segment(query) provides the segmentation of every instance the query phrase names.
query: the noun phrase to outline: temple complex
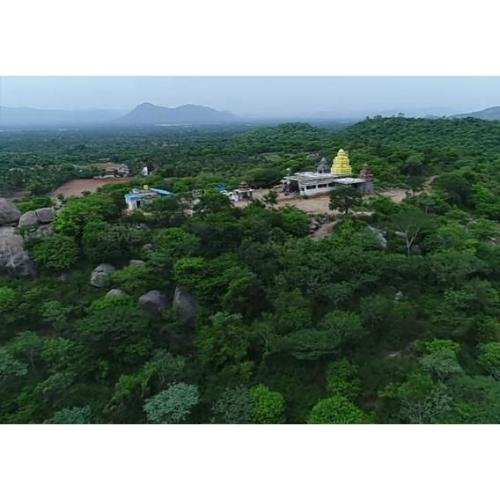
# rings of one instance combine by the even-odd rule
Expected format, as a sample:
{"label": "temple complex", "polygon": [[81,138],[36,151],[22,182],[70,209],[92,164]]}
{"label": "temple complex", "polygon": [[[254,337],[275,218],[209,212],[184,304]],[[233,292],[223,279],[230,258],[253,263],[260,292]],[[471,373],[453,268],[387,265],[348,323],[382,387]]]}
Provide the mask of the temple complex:
{"label": "temple complex", "polygon": [[352,177],[352,170],[347,152],[340,148],[333,162],[329,173],[327,169],[327,162],[326,158],[322,158],[317,167],[316,171],[297,172],[292,175],[285,176],[282,181],[284,194],[297,194],[307,197],[325,194],[339,187],[348,185],[353,187],[365,195],[373,192],[373,177],[366,164],[358,177]]}

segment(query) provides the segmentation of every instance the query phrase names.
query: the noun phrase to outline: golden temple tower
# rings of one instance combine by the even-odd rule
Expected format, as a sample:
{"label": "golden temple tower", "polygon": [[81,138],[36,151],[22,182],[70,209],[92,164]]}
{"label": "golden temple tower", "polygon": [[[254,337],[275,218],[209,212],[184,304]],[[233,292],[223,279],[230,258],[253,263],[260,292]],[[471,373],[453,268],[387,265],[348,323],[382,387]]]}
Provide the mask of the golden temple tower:
{"label": "golden temple tower", "polygon": [[337,176],[341,177],[352,176],[352,169],[350,165],[349,158],[346,152],[342,149],[340,149],[337,154],[333,161],[331,169],[331,174]]}

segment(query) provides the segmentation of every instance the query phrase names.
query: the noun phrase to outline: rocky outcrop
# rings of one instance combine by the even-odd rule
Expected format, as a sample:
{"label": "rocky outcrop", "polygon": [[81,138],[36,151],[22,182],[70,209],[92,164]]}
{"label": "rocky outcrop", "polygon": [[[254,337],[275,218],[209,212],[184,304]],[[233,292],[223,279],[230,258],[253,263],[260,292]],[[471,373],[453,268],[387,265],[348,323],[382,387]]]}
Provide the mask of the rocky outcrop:
{"label": "rocky outcrop", "polygon": [[21,213],[13,203],[8,200],[4,198],[0,198],[0,226],[15,224],[18,222],[21,216]]}
{"label": "rocky outcrop", "polygon": [[106,293],[106,297],[119,297],[128,295],[122,290],[120,289],[111,289]]}
{"label": "rocky outcrop", "polygon": [[115,267],[111,265],[106,263],[102,263],[93,270],[91,276],[90,280],[90,284],[95,287],[100,288],[106,287],[109,283],[109,274],[115,270]]}
{"label": "rocky outcrop", "polygon": [[34,276],[36,273],[36,267],[27,253],[24,248],[24,240],[16,231],[14,227],[5,226],[0,228],[0,272],[15,277],[23,277]]}
{"label": "rocky outcrop", "polygon": [[35,210],[26,212],[20,217],[18,226],[21,226],[47,224],[51,223],[55,217],[55,212],[54,208],[50,207],[46,207]]}
{"label": "rocky outcrop", "polygon": [[167,306],[167,299],[165,295],[161,292],[157,290],[151,290],[146,293],[139,298],[139,303],[143,308],[146,311],[153,314],[158,314],[162,312]]}
{"label": "rocky outcrop", "polygon": [[195,320],[199,307],[197,299],[191,294],[185,290],[180,287],[176,287],[175,291],[172,305],[173,309],[177,312],[180,320],[185,324],[193,324]]}

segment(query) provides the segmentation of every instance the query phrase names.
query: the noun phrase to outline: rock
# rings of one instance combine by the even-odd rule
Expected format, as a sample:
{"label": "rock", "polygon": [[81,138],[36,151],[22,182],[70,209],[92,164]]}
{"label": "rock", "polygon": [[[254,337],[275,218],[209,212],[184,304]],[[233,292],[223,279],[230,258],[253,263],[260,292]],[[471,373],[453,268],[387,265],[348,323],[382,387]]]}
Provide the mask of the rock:
{"label": "rock", "polygon": [[141,247],[141,251],[143,254],[147,254],[149,252],[153,250],[153,245],[150,243],[146,243]]}
{"label": "rock", "polygon": [[319,228],[321,225],[317,220],[313,219],[312,219],[309,225],[309,232],[312,233],[319,229]]}
{"label": "rock", "polygon": [[19,227],[31,225],[36,225],[39,223],[38,218],[35,211],[29,211],[23,214],[22,214],[19,220],[18,225]]}
{"label": "rock", "polygon": [[0,227],[0,273],[4,273],[16,277],[24,277],[36,275],[36,267],[27,253],[24,248],[24,240],[16,231],[14,227]]}
{"label": "rock", "polygon": [[18,225],[19,227],[31,225],[48,224],[53,221],[55,216],[55,212],[54,208],[50,207],[47,207],[27,212],[21,215]]}
{"label": "rock", "polygon": [[21,213],[13,203],[8,200],[4,198],[0,198],[0,226],[12,224],[16,224],[19,220],[21,216]]}
{"label": "rock", "polygon": [[46,207],[35,210],[36,215],[40,224],[47,224],[53,221],[55,217],[55,209],[52,207]]}
{"label": "rock", "polygon": [[91,285],[100,288],[106,287],[109,282],[109,274],[115,270],[115,267],[109,264],[102,263],[93,270],[91,275],[90,282]]}
{"label": "rock", "polygon": [[140,266],[145,265],[145,262],[142,260],[136,259],[132,259],[129,261],[129,265],[132,266]]}
{"label": "rock", "polygon": [[120,289],[111,289],[106,293],[106,297],[119,297],[128,295],[122,290]]}
{"label": "rock", "polygon": [[167,306],[167,300],[165,294],[157,290],[152,290],[139,297],[138,301],[141,306],[148,312],[154,314],[158,314],[162,312]]}
{"label": "rock", "polygon": [[197,299],[191,294],[185,290],[177,286],[174,293],[173,303],[172,305],[173,309],[177,311],[182,322],[186,324],[193,324],[197,314],[199,307]]}

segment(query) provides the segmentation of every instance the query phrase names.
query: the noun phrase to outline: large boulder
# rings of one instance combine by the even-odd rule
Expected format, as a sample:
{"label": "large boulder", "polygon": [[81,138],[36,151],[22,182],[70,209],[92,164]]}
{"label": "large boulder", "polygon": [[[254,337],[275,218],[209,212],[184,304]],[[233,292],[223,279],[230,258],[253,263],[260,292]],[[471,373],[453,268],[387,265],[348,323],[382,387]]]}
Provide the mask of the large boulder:
{"label": "large boulder", "polygon": [[185,290],[180,287],[176,287],[174,294],[173,302],[172,306],[177,312],[181,321],[185,324],[193,324],[195,320],[199,307],[197,299],[191,294]]}
{"label": "large boulder", "polygon": [[115,267],[111,265],[106,263],[102,263],[93,270],[91,276],[90,280],[90,284],[95,287],[100,288],[106,287],[109,283],[109,274],[115,270]]}
{"label": "large boulder", "polygon": [[39,221],[35,211],[28,211],[21,215],[18,224],[19,227],[26,226],[34,225],[38,225]]}
{"label": "large boulder", "polygon": [[53,221],[55,217],[55,209],[52,207],[44,207],[36,210],[35,211],[37,217],[40,224],[47,224]]}
{"label": "large boulder", "polygon": [[128,295],[122,290],[120,289],[111,289],[106,293],[106,297],[119,297]]}
{"label": "large boulder", "polygon": [[162,312],[167,306],[167,299],[165,295],[161,292],[157,290],[152,290],[139,297],[139,303],[143,308],[146,311],[153,314],[158,314]]}
{"label": "large boulder", "polygon": [[0,198],[0,226],[14,224],[18,222],[21,216],[21,213],[12,202],[4,198]]}
{"label": "large boulder", "polygon": [[37,272],[34,264],[27,253],[24,248],[24,240],[16,231],[13,227],[6,226],[0,228],[0,273],[7,274],[16,277],[21,277],[34,276]]}
{"label": "large boulder", "polygon": [[25,213],[20,217],[18,225],[21,226],[47,224],[51,223],[55,217],[55,211],[53,207],[45,207],[35,210],[29,211]]}

